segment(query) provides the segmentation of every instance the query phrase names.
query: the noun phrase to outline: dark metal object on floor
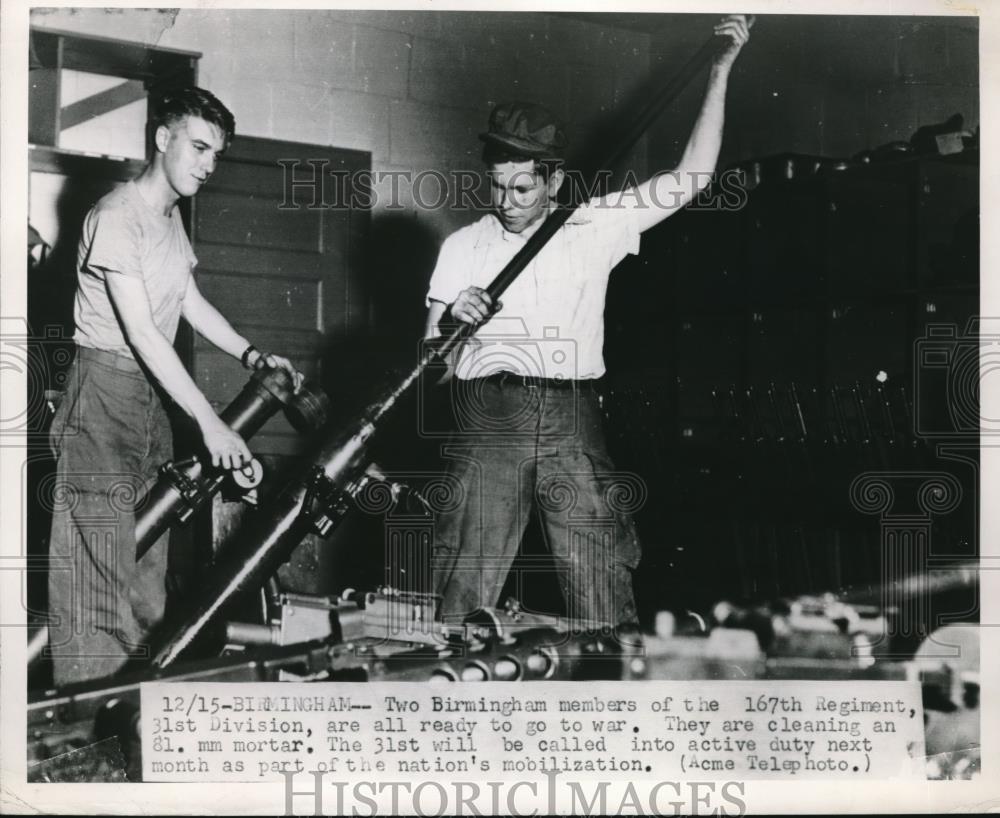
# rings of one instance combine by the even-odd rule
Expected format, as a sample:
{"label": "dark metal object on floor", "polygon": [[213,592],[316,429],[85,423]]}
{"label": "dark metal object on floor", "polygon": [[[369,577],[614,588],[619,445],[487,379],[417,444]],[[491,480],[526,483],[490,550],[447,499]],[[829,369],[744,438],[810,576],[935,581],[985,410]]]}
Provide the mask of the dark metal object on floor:
{"label": "dark metal object on floor", "polygon": [[29,765],[27,772],[27,783],[126,783],[130,780],[126,772],[126,760],[123,754],[117,737],[113,736],[84,746],[79,747]]}
{"label": "dark metal object on floor", "polygon": [[[339,599],[296,597],[285,600],[297,613],[312,612],[314,620],[296,633],[286,629],[285,637],[305,639],[297,644],[259,646],[219,658],[171,668],[156,675],[158,681],[216,682],[341,681],[422,681],[438,684],[478,681],[724,679],[920,680],[926,710],[940,727],[939,753],[949,753],[958,738],[978,741],[978,657],[965,650],[961,666],[951,667],[937,659],[937,646],[956,641],[934,633],[909,661],[885,661],[863,650],[866,640],[886,627],[886,611],[874,606],[850,604],[831,594],[745,608],[721,602],[698,630],[675,629],[672,615],[658,617],[658,633],[642,636],[630,629],[569,632],[556,617],[523,612],[515,602],[502,609],[481,609],[455,625],[424,618],[436,606],[434,597],[386,589]],[[141,770],[140,685],[151,680],[146,674],[46,691],[28,704],[29,762],[54,758],[74,749],[89,748],[104,739],[113,739],[124,756],[124,764],[93,763],[86,754],[77,757],[87,763],[69,765],[103,780],[121,770]],[[61,780],[56,769],[33,764],[39,780]]]}
{"label": "dark metal object on floor", "polygon": [[[170,668],[155,675],[154,679],[165,682],[398,681],[454,682],[595,679],[622,679],[623,667],[641,652],[641,641],[635,631],[567,633],[555,617],[525,613],[515,604],[501,610],[484,609],[460,623],[448,624],[425,618],[437,605],[434,597],[382,589],[376,592],[334,600],[298,596],[285,601],[297,614],[312,613],[312,621],[294,634],[286,628],[284,637],[306,639],[295,644],[258,646],[251,651],[232,646],[230,655]],[[86,683],[42,692],[29,703],[27,743],[30,763],[49,758],[112,736],[126,758],[120,769],[141,770],[140,685],[152,681],[148,673]],[[237,625],[233,632],[256,637],[264,632]],[[92,780],[105,780],[100,770]]]}

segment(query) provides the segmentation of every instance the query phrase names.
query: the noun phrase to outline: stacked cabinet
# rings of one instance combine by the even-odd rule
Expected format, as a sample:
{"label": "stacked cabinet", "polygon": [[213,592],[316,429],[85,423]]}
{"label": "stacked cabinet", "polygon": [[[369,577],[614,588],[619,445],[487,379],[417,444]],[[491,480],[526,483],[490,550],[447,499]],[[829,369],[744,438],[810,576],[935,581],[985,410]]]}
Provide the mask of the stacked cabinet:
{"label": "stacked cabinet", "polygon": [[693,602],[723,596],[766,598],[879,583],[883,570],[882,538],[887,514],[921,514],[917,497],[879,515],[860,508],[850,489],[857,478],[874,473],[948,473],[963,489],[958,507],[932,516],[932,556],[944,559],[975,556],[978,434],[974,428],[977,368],[969,365],[979,307],[978,224],[978,152],[948,157],[909,157],[889,163],[824,170],[797,178],[766,179],[742,197],[738,207],[721,207],[719,198],[695,204],[644,236],[643,254],[622,264],[612,277],[608,309],[609,421],[619,460],[648,480],[651,496],[663,499],[640,513],[651,584]]}

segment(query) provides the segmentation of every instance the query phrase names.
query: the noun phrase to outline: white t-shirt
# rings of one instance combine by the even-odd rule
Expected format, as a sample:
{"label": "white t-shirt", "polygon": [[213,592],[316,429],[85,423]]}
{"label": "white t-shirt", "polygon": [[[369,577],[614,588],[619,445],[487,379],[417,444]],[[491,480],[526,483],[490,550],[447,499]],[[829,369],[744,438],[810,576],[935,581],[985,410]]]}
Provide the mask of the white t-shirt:
{"label": "white t-shirt", "polygon": [[125,339],[106,288],[106,275],[121,275],[139,278],[144,282],[154,323],[169,342],[174,340],[189,279],[197,262],[176,206],[168,217],[157,212],[142,197],[134,182],[128,182],[103,197],[85,217],[78,252],[78,284],[74,313],[76,329],[74,338],[79,345],[134,357]]}
{"label": "white t-shirt", "polygon": [[[455,373],[461,379],[483,377],[503,371],[534,377],[573,379],[597,379],[605,373],[603,353],[605,299],[610,271],[628,254],[638,254],[640,238],[635,211],[621,206],[621,193],[584,203],[556,232],[500,298],[504,308],[479,328],[472,340],[463,347]],[[520,234],[507,232],[492,213],[450,235],[442,245],[426,299],[450,304],[469,285],[485,288],[523,246],[537,227]]]}

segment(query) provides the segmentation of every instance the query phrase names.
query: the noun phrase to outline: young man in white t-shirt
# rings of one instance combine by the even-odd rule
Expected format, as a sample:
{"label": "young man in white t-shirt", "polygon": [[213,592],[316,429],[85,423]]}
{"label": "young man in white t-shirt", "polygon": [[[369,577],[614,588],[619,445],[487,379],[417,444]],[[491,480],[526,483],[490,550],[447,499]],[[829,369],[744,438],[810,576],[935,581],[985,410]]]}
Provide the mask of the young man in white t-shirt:
{"label": "young man in white t-shirt", "polygon": [[464,500],[454,511],[439,513],[435,529],[434,558],[435,590],[442,595],[441,617],[458,619],[479,607],[496,605],[532,511],[536,511],[555,565],[571,628],[635,623],[636,613],[631,577],[641,554],[626,498],[642,492],[632,476],[617,474],[606,452],[597,383],[603,375],[603,317],[609,273],[626,254],[639,252],[639,235],[688,203],[712,177],[721,144],[726,87],[731,66],[750,34],[746,18],[736,15],[721,20],[714,33],[729,40],[713,61],[704,100],[680,163],[673,172],[657,174],[633,190],[585,203],[562,225],[504,294],[500,313],[485,288],[539,228],[552,209],[565,175],[559,166],[567,144],[561,126],[547,109],[527,102],[498,105],[491,115],[484,152],[492,193],[492,213],[446,238],[429,286],[426,337],[436,337],[456,321],[480,327],[455,360],[457,432],[445,450],[451,475],[461,483]]}
{"label": "young man in white t-shirt", "polygon": [[159,466],[174,455],[165,401],[172,401],[194,420],[212,465],[233,470],[250,464],[248,445],[217,416],[172,347],[181,315],[201,335],[250,369],[266,365],[286,369],[299,387],[302,377],[286,358],[257,351],[200,293],[193,274],[196,259],[182,224],[177,202],[195,195],[209,177],[234,134],[234,116],[212,93],[190,86],[163,95],[154,111],[154,154],[141,175],[103,197],[86,216],[78,251],[78,286],[74,307],[76,354],[65,395],[54,419],[49,436],[58,465],[50,543],[49,604],[54,681],[58,685],[112,675],[130,658],[147,654],[146,637],[163,616],[165,601],[166,547],[154,547],[136,564],[134,503],[154,481]]}

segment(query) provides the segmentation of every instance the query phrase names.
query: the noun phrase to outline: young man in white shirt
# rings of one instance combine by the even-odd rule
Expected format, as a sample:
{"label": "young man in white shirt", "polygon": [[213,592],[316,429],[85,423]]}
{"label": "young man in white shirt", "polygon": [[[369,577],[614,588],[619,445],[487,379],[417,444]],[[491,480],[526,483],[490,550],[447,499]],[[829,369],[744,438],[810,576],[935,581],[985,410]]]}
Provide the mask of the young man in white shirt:
{"label": "young man in white shirt", "polygon": [[59,685],[112,675],[131,657],[144,655],[148,634],[164,615],[167,549],[160,544],[135,563],[135,502],[155,480],[159,465],[173,457],[171,432],[164,403],[171,400],[194,420],[212,465],[237,470],[252,460],[246,443],[221,420],[184,367],[173,346],[181,315],[200,334],[249,369],[270,366],[287,369],[298,388],[303,378],[286,358],[257,351],[200,293],[192,272],[197,262],[182,224],[177,202],[195,195],[210,177],[234,133],[234,116],[212,93],[191,86],[164,94],[154,112],[154,154],[141,175],[103,197],[86,216],[79,246],[74,316],[77,351],[66,392],[54,419],[49,436],[58,465],[50,542],[49,603],[54,682]]}
{"label": "young man in white shirt", "polygon": [[481,328],[461,350],[454,365],[458,430],[446,450],[451,475],[462,484],[464,501],[456,510],[439,514],[435,530],[434,557],[435,589],[442,596],[441,617],[458,618],[479,607],[496,605],[532,511],[536,510],[556,568],[571,629],[634,623],[637,616],[631,577],[641,554],[631,516],[616,494],[625,489],[606,451],[597,383],[605,371],[602,354],[605,295],[611,270],[629,253],[638,253],[640,234],[683,207],[712,177],[721,144],[727,81],[733,63],[750,34],[746,18],[736,15],[721,20],[714,33],[729,40],[714,59],[704,100],[682,157],[674,172],[657,174],[631,191],[585,202],[555,233],[504,294],[501,314],[484,289],[549,216],[565,176],[560,166],[567,143],[561,126],[545,108],[527,102],[498,105],[491,115],[484,152],[492,193],[492,213],[446,238],[429,286],[426,337],[436,337],[455,320]]}

